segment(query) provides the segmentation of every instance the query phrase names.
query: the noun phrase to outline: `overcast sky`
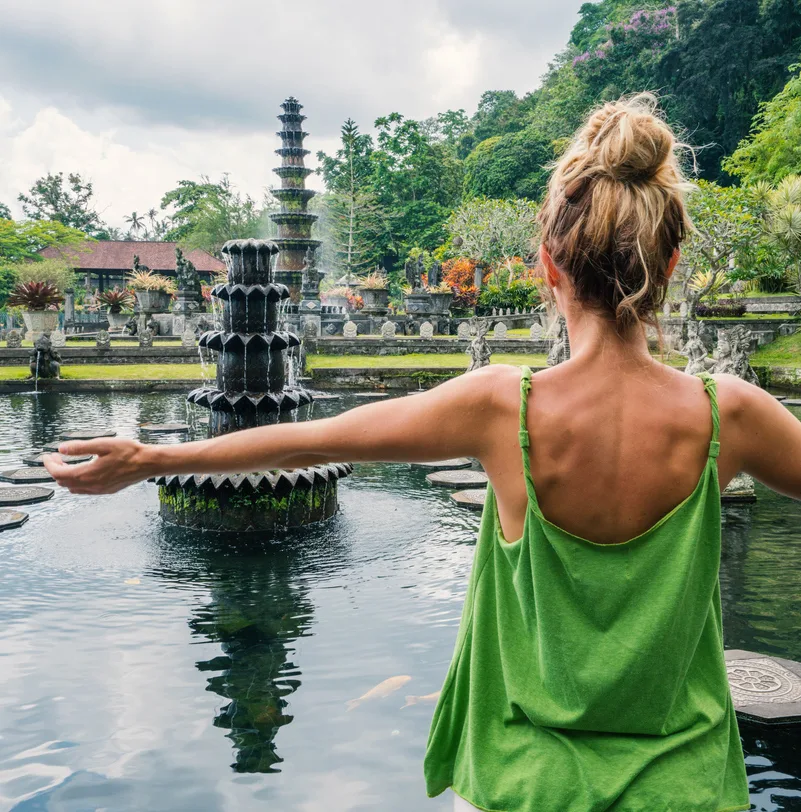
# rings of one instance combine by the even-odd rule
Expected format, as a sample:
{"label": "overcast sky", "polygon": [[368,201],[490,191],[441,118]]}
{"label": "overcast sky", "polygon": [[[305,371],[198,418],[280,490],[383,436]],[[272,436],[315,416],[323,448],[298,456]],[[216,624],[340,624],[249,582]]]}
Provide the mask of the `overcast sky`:
{"label": "overcast sky", "polygon": [[401,3],[378,0],[123,0],[3,0],[0,30],[0,200],[21,215],[15,196],[47,171],[77,171],[94,182],[98,208],[109,223],[122,226],[125,213],[157,207],[162,194],[180,180],[229,172],[235,185],[258,198],[274,181],[278,104],[291,94],[304,103],[311,151],[335,149],[339,126],[349,116],[367,131],[376,117],[395,111],[416,119],[462,107],[471,115],[484,89],[512,89],[521,94],[536,87],[551,58],[564,46],[582,0],[405,0]]}

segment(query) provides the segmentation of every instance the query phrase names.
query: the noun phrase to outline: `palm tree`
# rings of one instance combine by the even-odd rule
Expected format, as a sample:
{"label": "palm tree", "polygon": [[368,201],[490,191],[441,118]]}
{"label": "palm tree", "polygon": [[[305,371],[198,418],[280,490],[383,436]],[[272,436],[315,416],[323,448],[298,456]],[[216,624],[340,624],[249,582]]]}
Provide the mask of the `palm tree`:
{"label": "palm tree", "polygon": [[124,221],[129,224],[129,230],[132,235],[142,231],[146,230],[144,218],[139,215],[135,210],[130,215],[123,217]]}

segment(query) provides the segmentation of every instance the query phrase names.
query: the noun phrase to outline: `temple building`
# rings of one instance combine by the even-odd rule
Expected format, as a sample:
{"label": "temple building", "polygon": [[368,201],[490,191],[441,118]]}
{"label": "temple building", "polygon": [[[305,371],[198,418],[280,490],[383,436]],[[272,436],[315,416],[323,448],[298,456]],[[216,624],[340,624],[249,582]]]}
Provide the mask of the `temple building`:
{"label": "temple building", "polygon": [[[61,258],[72,265],[80,276],[85,278],[86,288],[103,290],[116,286],[123,287],[125,275],[132,269],[134,256],[138,255],[140,264],[160,274],[175,276],[175,251],[177,242],[127,241],[88,241],[76,245],[45,248],[39,254],[45,258]],[[225,271],[225,264],[205,250],[195,249],[185,252],[185,257],[194,264],[202,280],[207,283],[216,272]]]}

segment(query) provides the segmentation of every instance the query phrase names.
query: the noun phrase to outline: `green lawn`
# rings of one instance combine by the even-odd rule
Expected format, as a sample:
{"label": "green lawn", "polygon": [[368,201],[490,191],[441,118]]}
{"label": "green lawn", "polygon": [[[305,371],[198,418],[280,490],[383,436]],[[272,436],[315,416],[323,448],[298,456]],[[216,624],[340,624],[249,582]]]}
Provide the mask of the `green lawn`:
{"label": "green lawn", "polygon": [[[202,368],[200,364],[138,364],[98,365],[65,365],[61,367],[61,378],[68,380],[177,380],[198,381],[202,379]],[[23,380],[30,375],[28,367],[10,366],[0,368],[0,380]],[[210,364],[207,368],[207,376],[213,376],[215,367]]]}
{"label": "green lawn", "polygon": [[750,358],[752,365],[763,366],[772,366],[801,368],[801,332],[788,336],[782,336],[769,344],[757,350]]}
{"label": "green lawn", "polygon": [[[448,353],[446,354],[412,354],[392,356],[372,356],[350,355],[345,356],[315,355],[307,357],[307,363],[310,369],[319,368],[452,368],[467,367],[469,363],[468,353]],[[491,357],[491,362],[519,365],[525,364],[531,366],[546,366],[546,356],[534,354],[510,354],[494,353]]]}

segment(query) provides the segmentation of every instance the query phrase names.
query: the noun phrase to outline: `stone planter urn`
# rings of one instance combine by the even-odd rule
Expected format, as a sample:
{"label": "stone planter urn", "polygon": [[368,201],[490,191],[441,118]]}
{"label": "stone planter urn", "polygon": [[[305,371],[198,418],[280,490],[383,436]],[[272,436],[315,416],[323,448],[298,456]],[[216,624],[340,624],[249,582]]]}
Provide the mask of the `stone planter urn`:
{"label": "stone planter urn", "polygon": [[156,313],[167,312],[169,307],[170,298],[169,294],[159,290],[136,290],[136,297],[140,310],[145,313]]}
{"label": "stone planter urn", "polygon": [[348,304],[348,299],[344,296],[326,296],[323,302],[327,305],[339,308],[347,308]]}
{"label": "stone planter urn", "polygon": [[441,313],[447,313],[453,300],[453,295],[452,291],[447,293],[433,293],[429,294],[432,299],[434,312]]}
{"label": "stone planter urn", "polygon": [[370,288],[361,286],[356,289],[362,297],[364,304],[363,310],[376,310],[378,309],[387,311],[389,302],[389,290],[385,288]]}
{"label": "stone planter urn", "polygon": [[109,323],[109,332],[121,332],[131,318],[131,314],[121,312],[117,313],[109,311],[105,314]]}
{"label": "stone planter urn", "polygon": [[405,308],[408,315],[426,315],[434,312],[433,307],[434,306],[432,294],[426,293],[411,293],[404,297]]}
{"label": "stone planter urn", "polygon": [[25,322],[26,332],[30,334],[28,337],[35,342],[45,333],[49,333],[58,328],[58,312],[54,310],[36,310],[34,311],[24,311],[22,315]]}

